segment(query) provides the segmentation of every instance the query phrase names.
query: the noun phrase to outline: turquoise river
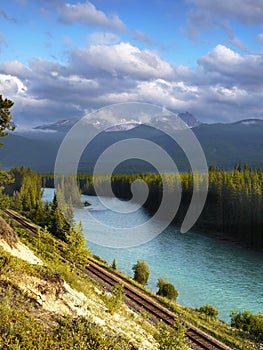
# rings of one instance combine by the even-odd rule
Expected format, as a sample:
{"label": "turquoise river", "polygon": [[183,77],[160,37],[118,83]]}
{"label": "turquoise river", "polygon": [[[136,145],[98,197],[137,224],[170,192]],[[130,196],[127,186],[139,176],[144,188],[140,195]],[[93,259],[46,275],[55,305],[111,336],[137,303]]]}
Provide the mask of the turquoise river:
{"label": "turquoise river", "polygon": [[[263,312],[263,253],[244,248],[236,244],[213,238],[194,232],[189,232],[182,235],[177,227],[171,226],[166,229],[158,236],[152,240],[139,246],[131,248],[111,248],[95,244],[89,240],[89,233],[99,234],[100,225],[96,225],[96,221],[90,222],[88,218],[87,211],[91,212],[95,219],[103,223],[116,227],[133,227],[139,222],[148,221],[148,215],[142,208],[130,214],[118,214],[103,206],[97,197],[82,196],[83,201],[87,200],[93,205],[75,211],[75,221],[82,221],[83,231],[87,241],[87,247],[95,254],[100,256],[110,264],[115,257],[118,269],[131,276],[133,275],[132,267],[138,259],[144,260],[149,264],[151,272],[148,284],[148,288],[156,292],[157,277],[167,277],[175,286],[179,293],[177,301],[182,305],[197,308],[205,304],[213,304],[219,311],[219,318],[227,322],[230,320],[229,315],[232,310],[236,308],[240,310],[247,309],[253,312]],[[54,189],[45,189],[43,200],[52,201]],[[120,205],[129,207],[130,203],[123,201]],[[107,201],[114,204],[115,198],[108,198]]]}

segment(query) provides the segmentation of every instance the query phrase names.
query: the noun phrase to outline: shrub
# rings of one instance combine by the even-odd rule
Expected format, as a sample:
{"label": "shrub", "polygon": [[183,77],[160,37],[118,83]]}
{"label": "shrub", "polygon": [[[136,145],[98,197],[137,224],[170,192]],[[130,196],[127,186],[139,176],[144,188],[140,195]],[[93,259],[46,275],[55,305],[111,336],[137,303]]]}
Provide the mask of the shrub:
{"label": "shrub", "polygon": [[199,312],[206,315],[207,316],[214,318],[216,318],[218,316],[219,312],[214,306],[207,304],[203,306],[201,306],[198,310]]}
{"label": "shrub", "polygon": [[242,311],[242,312],[237,310],[233,310],[230,315],[231,321],[231,326],[236,327],[234,328],[240,329],[247,332],[256,338],[258,341],[262,342],[263,340],[263,314],[254,314],[247,310]]}
{"label": "shrub", "polygon": [[172,283],[171,283],[166,279],[160,277],[158,280],[157,286],[159,289],[157,293],[157,295],[159,295],[167,298],[171,300],[176,301],[178,295],[178,291],[175,288]]}
{"label": "shrub", "polygon": [[158,330],[155,335],[155,338],[159,344],[159,349],[162,350],[184,350],[189,349],[189,347],[186,343],[186,335],[185,337],[186,328],[177,318],[175,321],[174,327],[169,327],[163,323],[159,323],[158,326]]}
{"label": "shrub", "polygon": [[132,269],[134,272],[134,280],[143,285],[144,287],[147,283],[150,275],[150,270],[148,265],[145,261],[141,260],[138,260],[136,264],[132,267]]}
{"label": "shrub", "polygon": [[124,288],[122,284],[118,283],[117,282],[115,286],[113,286],[113,290],[112,295],[108,298],[106,303],[110,313],[112,314],[117,311],[120,306],[122,303],[124,295]]}

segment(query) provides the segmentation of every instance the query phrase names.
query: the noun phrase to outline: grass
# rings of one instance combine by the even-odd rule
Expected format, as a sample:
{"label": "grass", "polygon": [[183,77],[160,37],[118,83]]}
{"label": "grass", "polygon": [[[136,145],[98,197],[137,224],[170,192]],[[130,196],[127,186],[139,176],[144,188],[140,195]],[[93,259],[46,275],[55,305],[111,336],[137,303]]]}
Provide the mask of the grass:
{"label": "grass", "polygon": [[144,287],[130,277],[126,275],[120,271],[112,268],[102,261],[102,260],[91,257],[90,259],[92,260],[109,271],[115,274],[127,282],[130,283],[141,290],[141,291],[154,298],[158,301],[163,305],[167,307],[183,320],[183,321],[199,328],[227,345],[236,349],[242,350],[259,349],[260,345],[255,343],[255,339],[245,332],[236,329],[232,327],[226,323],[216,318],[206,316],[198,311],[191,308],[182,306],[178,304],[163,297],[157,295],[148,289]]}
{"label": "grass", "polygon": [[[6,295],[0,302],[0,312],[1,316],[0,321],[0,348],[4,350],[10,349],[19,350],[17,349],[30,350],[42,350],[50,349],[54,350],[67,349],[92,350],[97,349],[104,350],[108,349],[121,350],[131,349],[128,343],[123,337],[107,333],[99,326],[87,318],[82,317],[74,318],[70,316],[55,316],[52,314],[47,314],[43,323],[43,312],[35,303],[34,307],[38,310],[32,311],[32,301],[20,293],[12,284],[4,285],[0,283],[0,291],[2,291],[1,287],[5,287]],[[41,315],[41,321],[36,318]],[[15,302],[19,297],[19,304]],[[46,325],[51,323],[52,327]]]}
{"label": "grass", "polygon": [[[73,288],[87,296],[94,292],[98,287],[96,283],[90,279],[79,269],[72,270],[70,263],[61,256],[61,247],[58,240],[57,240],[47,232],[42,231],[38,238],[33,237],[26,231],[12,222],[12,226],[23,243],[24,243],[40,258],[45,262],[46,266],[31,265],[18,259],[14,258],[10,259],[9,266],[4,272],[5,276],[10,276],[15,266],[16,273],[20,272],[25,273],[31,276],[36,276],[43,279],[55,279],[60,276]],[[193,309],[182,306],[157,295],[141,285],[128,276],[117,270],[110,267],[98,257],[90,256],[90,260],[92,260],[129,283],[139,288],[145,293],[154,298],[173,311],[179,316],[182,321],[187,322],[203,330],[233,348],[243,350],[257,349],[258,346],[249,335],[245,332],[234,329],[227,324],[215,318],[206,316]],[[141,326],[145,325],[145,331],[151,333],[152,328],[148,324],[143,316],[138,322]],[[127,315],[130,320],[135,319],[131,314]],[[39,325],[39,337],[42,337],[41,328]],[[7,259],[7,255],[2,253],[2,259]],[[79,327],[84,326],[82,320]],[[53,332],[50,336],[53,342]],[[1,258],[0,260],[0,274],[1,272]],[[27,318],[23,318],[26,325]],[[105,294],[101,298],[105,300]],[[19,265],[16,260],[20,260]],[[31,317],[29,313],[28,320]],[[7,308],[2,311],[6,312]],[[13,349],[21,349],[15,347]],[[71,322],[67,320],[64,322]],[[96,333],[95,329],[92,330]]]}
{"label": "grass", "polygon": [[[47,232],[43,233],[37,238],[33,237],[26,231],[15,224],[12,224],[22,242],[28,246],[43,261],[44,265],[34,265],[13,256],[6,252],[0,247],[0,345],[0,349],[86,349],[101,350],[108,349],[125,350],[131,349],[131,338],[136,346],[143,343],[150,337],[152,343],[157,344],[153,337],[155,328],[149,324],[141,317],[130,311],[121,301],[121,296],[114,300],[111,295],[106,295],[102,289],[79,269],[72,270],[71,264],[62,257],[59,248],[59,243]],[[87,305],[82,305],[87,312],[86,317],[76,316],[62,316],[44,310],[39,304],[31,293],[27,294],[21,290],[21,281],[29,283],[32,276],[38,280],[51,283],[51,290],[55,286],[57,290],[63,287],[63,279],[74,289],[84,294],[88,299]],[[99,325],[93,321],[93,315],[100,319],[105,319],[105,325]],[[134,333],[135,328],[140,331]],[[157,349],[157,346],[148,348]],[[117,321],[120,316],[121,321]]]}

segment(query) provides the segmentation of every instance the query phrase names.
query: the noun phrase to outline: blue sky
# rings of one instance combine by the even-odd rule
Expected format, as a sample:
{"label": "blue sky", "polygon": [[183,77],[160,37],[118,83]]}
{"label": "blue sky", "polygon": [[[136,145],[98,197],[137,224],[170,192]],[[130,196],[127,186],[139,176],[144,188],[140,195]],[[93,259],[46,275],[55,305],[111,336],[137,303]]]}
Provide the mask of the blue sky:
{"label": "blue sky", "polygon": [[199,120],[205,122],[229,122],[247,118],[263,118],[263,0],[233,0],[226,2],[219,0],[98,0],[94,1],[52,0],[12,0],[0,3],[0,94],[15,100],[15,106],[13,110],[14,119],[18,125],[31,126],[67,118],[81,117],[89,112],[112,103],[136,101],[153,103],[167,108],[175,112],[189,111]]}

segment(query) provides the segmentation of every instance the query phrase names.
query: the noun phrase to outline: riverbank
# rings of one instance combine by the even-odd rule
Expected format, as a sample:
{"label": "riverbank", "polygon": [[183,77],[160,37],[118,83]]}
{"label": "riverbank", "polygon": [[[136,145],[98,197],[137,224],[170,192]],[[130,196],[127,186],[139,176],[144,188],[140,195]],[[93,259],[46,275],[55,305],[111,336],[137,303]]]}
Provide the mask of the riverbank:
{"label": "riverbank", "polygon": [[[38,235],[35,238],[27,234],[27,232],[21,229],[18,229],[19,236],[23,243],[29,245],[29,246],[44,264],[44,268],[36,268],[38,279],[37,283],[40,283],[41,276],[45,276],[45,286],[49,278],[49,269],[52,268],[52,272],[50,276],[50,282],[54,281],[53,275],[55,268],[55,272],[60,274],[72,287],[83,293],[90,299],[92,292],[90,288],[85,282],[86,278],[82,278],[79,271],[76,276],[75,272],[66,268],[67,263],[65,261],[64,257],[61,257],[60,246],[59,242],[54,243],[54,238],[47,233]],[[171,302],[170,303],[165,300],[160,300],[164,303],[167,304],[185,319],[190,318],[201,327],[209,331],[209,333],[214,334],[220,339],[225,341],[238,349],[253,349],[253,345],[247,340],[243,338],[241,340],[231,327],[218,320],[205,317],[198,312]],[[148,343],[145,343],[145,349],[155,349],[149,342],[149,334],[147,338]],[[131,283],[132,281],[118,271],[114,270],[116,275],[117,274]],[[146,331],[146,333],[149,332],[145,317],[143,317],[143,326]],[[27,284],[29,288],[29,293],[34,292],[35,288],[31,283]],[[136,337],[139,336],[137,326],[132,328],[135,333]],[[25,267],[32,274],[35,269]],[[54,290],[55,286],[50,285],[48,289],[51,291]],[[144,349],[140,339],[140,344],[138,349]],[[134,336],[133,337],[132,343],[135,344],[135,349],[137,349]],[[111,271],[111,268],[104,265],[104,267]],[[56,277],[56,281],[61,281],[61,278]],[[91,312],[91,306],[90,305],[87,312]],[[151,295],[150,291],[141,288]],[[61,283],[56,287],[61,288]],[[116,328],[119,333],[121,328]],[[13,266],[21,266],[19,263]],[[47,300],[47,296],[45,293],[45,300]],[[43,300],[42,295],[39,300]],[[124,346],[120,349],[126,349]],[[125,320],[123,324],[127,324]],[[118,316],[118,321],[121,321]],[[129,326],[131,325],[129,320]],[[83,304],[81,308],[85,305]]]}

